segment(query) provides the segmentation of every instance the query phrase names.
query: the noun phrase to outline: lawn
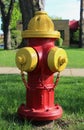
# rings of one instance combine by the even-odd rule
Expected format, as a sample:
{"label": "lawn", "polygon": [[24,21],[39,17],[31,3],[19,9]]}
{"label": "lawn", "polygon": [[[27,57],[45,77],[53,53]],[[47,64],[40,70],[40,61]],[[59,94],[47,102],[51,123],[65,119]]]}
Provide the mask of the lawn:
{"label": "lawn", "polygon": [[[84,68],[84,48],[78,49],[80,48],[65,48],[66,53],[67,51],[68,59],[68,63],[67,67],[70,68]],[[0,67],[8,66],[11,67],[9,66],[14,67],[16,66],[15,62],[15,58],[16,52],[18,50],[6,50],[8,51],[4,50],[0,50]]]}
{"label": "lawn", "polygon": [[[55,102],[60,104],[62,107],[64,111],[63,117],[55,122],[55,126],[62,128],[60,129],[63,130],[84,130],[84,77],[61,77],[58,86],[55,90]],[[0,75],[0,130],[32,130],[32,124],[27,122],[28,121],[22,122],[18,119],[17,113],[17,110],[19,106],[21,103],[25,103],[25,89],[20,77],[20,75]],[[68,63],[67,68],[84,68],[84,48],[78,49],[80,48],[65,48],[66,53],[67,51],[68,59]],[[16,67],[15,61],[15,57],[17,50],[0,50],[0,67]]]}
{"label": "lawn", "polygon": [[[58,127],[58,125],[61,129],[62,130],[84,130],[84,78],[82,77],[61,77],[61,78],[56,89],[55,90],[55,103],[59,103],[62,107],[64,112],[63,117],[59,120],[55,121],[55,126]],[[18,119],[17,113],[17,110],[19,106],[21,103],[25,103],[25,88],[21,80],[20,75],[0,75],[0,130],[32,130],[32,124],[27,122],[28,121],[22,122]]]}
{"label": "lawn", "polygon": [[67,53],[68,57],[68,63],[67,67],[70,68],[84,68],[84,48],[79,48],[81,49],[77,48],[69,48],[65,49]]}
{"label": "lawn", "polygon": [[2,50],[1,48],[0,53],[0,67],[6,67],[4,66],[9,67],[15,67],[16,66],[15,61],[16,50]]}

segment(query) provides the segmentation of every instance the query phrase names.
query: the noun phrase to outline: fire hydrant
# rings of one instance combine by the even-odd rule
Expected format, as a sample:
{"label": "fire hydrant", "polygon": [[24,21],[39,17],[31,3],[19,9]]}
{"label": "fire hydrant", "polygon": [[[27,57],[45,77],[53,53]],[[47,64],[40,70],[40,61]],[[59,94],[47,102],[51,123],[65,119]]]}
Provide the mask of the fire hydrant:
{"label": "fire hydrant", "polygon": [[[27,47],[21,48],[16,54],[16,63],[17,67],[21,70],[22,79],[26,87],[26,104],[23,104],[19,107],[18,112],[19,116],[23,118],[25,118],[29,120],[54,120],[61,117],[63,112],[63,111],[60,105],[56,104],[54,104],[54,90],[59,77],[59,75],[55,83],[54,80],[54,73],[57,72],[59,73],[60,72],[65,69],[68,60],[67,59],[67,55],[64,49],[56,47],[54,44],[55,41],[60,38],[60,34],[59,32],[54,30],[54,25],[52,21],[48,16],[46,12],[42,11],[38,11],[34,14],[36,15],[30,20],[28,27],[28,30],[23,31],[22,33],[22,37],[28,39],[28,43]],[[25,80],[23,71],[27,72],[27,81]]]}

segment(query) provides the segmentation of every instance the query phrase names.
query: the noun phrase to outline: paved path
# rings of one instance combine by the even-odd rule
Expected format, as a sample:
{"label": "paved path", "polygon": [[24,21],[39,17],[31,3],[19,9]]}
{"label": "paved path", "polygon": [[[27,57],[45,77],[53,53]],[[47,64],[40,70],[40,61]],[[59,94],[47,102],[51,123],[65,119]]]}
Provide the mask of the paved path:
{"label": "paved path", "polygon": [[[59,74],[62,76],[80,76],[84,77],[84,67],[83,69],[77,68],[78,69],[72,68],[68,68],[66,69]],[[18,68],[14,67],[0,67],[0,74],[20,74],[20,70]]]}

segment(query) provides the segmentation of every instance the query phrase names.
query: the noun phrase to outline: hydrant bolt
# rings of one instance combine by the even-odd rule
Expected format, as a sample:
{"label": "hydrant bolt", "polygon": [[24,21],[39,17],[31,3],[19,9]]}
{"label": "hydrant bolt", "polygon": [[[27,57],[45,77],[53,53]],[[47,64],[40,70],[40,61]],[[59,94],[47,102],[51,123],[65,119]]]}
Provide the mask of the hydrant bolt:
{"label": "hydrant bolt", "polygon": [[58,62],[59,66],[62,66],[66,61],[67,60],[63,57],[59,57]]}
{"label": "hydrant bolt", "polygon": [[26,59],[24,55],[20,56],[18,56],[18,61],[21,65],[22,64],[26,63]]}

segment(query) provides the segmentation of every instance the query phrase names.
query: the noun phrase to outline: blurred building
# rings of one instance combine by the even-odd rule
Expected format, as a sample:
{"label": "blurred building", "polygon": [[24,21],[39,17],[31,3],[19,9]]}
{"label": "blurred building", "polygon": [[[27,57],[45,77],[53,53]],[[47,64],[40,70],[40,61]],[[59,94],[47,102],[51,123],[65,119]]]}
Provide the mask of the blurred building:
{"label": "blurred building", "polygon": [[61,35],[61,37],[63,40],[63,45],[68,46],[69,46],[70,40],[69,27],[69,20],[53,20],[55,26],[55,30],[56,30],[60,31]]}
{"label": "blurred building", "polygon": [[3,39],[4,37],[4,35],[2,34],[0,34],[0,39]]}

